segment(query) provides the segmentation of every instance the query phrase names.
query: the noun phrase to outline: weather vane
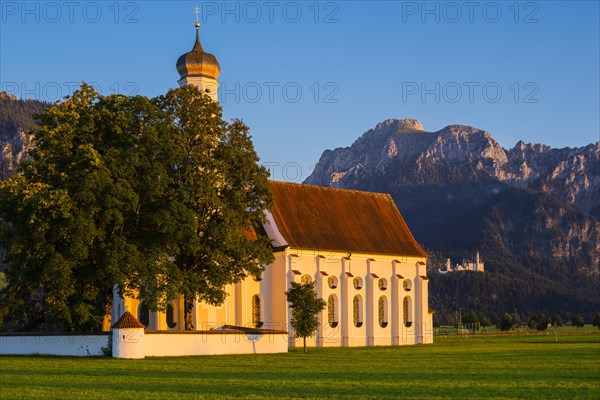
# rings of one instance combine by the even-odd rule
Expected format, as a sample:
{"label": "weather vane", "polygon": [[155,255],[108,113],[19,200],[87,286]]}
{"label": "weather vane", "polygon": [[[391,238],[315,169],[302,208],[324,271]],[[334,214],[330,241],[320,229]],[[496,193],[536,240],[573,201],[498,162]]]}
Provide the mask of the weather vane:
{"label": "weather vane", "polygon": [[200,27],[200,25],[198,17],[200,10],[198,6],[196,6],[194,10],[196,17],[195,27],[198,28]]}

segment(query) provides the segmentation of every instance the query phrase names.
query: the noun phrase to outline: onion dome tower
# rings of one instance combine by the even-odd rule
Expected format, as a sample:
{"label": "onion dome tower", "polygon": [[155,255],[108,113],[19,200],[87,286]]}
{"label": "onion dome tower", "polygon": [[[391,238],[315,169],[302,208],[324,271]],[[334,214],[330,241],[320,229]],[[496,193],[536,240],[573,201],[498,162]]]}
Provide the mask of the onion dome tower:
{"label": "onion dome tower", "polygon": [[196,40],[192,50],[180,56],[176,64],[177,70],[180,76],[178,82],[181,87],[192,85],[196,86],[201,92],[205,93],[215,101],[219,101],[217,92],[219,85],[217,79],[220,73],[220,67],[215,56],[204,51],[200,42],[199,33],[200,24],[198,21],[198,9],[196,6],[196,21],[195,25],[196,31]]}

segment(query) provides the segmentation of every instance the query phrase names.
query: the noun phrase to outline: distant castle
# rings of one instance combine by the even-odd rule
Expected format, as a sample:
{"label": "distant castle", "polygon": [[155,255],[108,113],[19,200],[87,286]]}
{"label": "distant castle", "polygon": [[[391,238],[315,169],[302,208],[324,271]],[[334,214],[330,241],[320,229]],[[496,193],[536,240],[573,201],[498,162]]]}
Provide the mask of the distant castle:
{"label": "distant castle", "polygon": [[477,250],[474,260],[469,260],[463,259],[461,263],[457,263],[452,266],[451,260],[448,258],[446,262],[446,270],[438,269],[439,274],[446,274],[451,272],[466,271],[480,272],[484,272],[484,262],[480,260],[479,252]]}

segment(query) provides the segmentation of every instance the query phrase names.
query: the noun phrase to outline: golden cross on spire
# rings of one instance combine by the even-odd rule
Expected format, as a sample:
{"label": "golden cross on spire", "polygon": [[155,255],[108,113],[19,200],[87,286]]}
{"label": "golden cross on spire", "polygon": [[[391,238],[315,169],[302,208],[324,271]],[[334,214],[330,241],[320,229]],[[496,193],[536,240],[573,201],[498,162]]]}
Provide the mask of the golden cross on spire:
{"label": "golden cross on spire", "polygon": [[194,10],[194,12],[196,16],[196,20],[195,27],[198,28],[200,27],[200,25],[198,17],[200,10],[198,6],[196,6]]}

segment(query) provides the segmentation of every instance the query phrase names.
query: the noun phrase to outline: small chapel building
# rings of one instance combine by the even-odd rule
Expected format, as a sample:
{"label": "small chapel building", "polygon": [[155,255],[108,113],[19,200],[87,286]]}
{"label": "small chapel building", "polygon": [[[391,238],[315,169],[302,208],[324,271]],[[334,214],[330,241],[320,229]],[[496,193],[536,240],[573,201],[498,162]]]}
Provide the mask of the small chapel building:
{"label": "small chapel building", "polygon": [[[226,288],[228,295],[223,305],[214,306],[199,302],[194,303],[194,328],[199,331],[253,328],[288,332],[288,345],[295,346],[297,340],[289,324],[291,315],[285,295],[292,282],[316,282],[317,295],[328,303],[319,317],[320,325],[311,345],[322,346],[362,346],[431,343],[433,339],[432,312],[428,307],[428,279],[426,275],[426,254],[413,237],[390,195],[283,182],[270,181],[274,197],[274,208],[265,211],[266,219],[262,231],[253,234],[267,235],[271,240],[275,259],[273,263],[265,266],[261,278],[250,277]],[[184,331],[184,316],[183,297],[171,300],[165,312],[150,312],[143,302],[134,298],[122,298],[115,288],[111,320],[116,322],[126,311],[132,314],[150,331]],[[202,49],[197,22],[195,43],[192,50],[178,58],[177,65],[181,86],[194,85],[218,102],[218,79],[220,67],[215,57]]]}

